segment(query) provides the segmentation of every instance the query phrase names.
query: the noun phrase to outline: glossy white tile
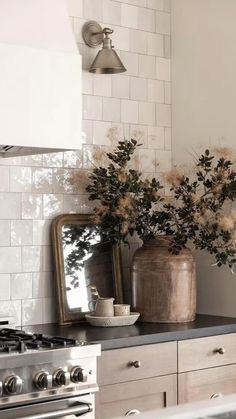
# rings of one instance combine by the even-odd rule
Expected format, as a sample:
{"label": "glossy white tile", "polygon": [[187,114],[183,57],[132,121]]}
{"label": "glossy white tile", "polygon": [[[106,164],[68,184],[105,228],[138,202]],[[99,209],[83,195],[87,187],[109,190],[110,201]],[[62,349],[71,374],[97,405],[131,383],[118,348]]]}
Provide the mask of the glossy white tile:
{"label": "glossy white tile", "polygon": [[[102,21],[102,0],[83,0],[83,14],[84,18],[90,19],[93,20]],[[80,0],[81,3],[82,0]]]}
{"label": "glossy white tile", "polygon": [[138,7],[134,6],[124,3],[122,3],[121,6],[121,22],[122,26],[129,27],[129,28],[138,29]]}
{"label": "glossy white tile", "polygon": [[139,102],[139,124],[152,125],[150,126],[155,125],[155,105],[154,103],[144,102]]}
{"label": "glossy white tile", "polygon": [[165,128],[165,149],[170,150],[171,150],[171,144],[172,146],[171,141],[172,143],[171,134],[171,128]]}
{"label": "glossy white tile", "polygon": [[147,52],[147,34],[146,32],[133,29],[130,29],[130,50],[133,52],[142,54],[146,54]]}
{"label": "glossy white tile", "polygon": [[130,95],[130,78],[126,75],[115,74],[111,76],[112,88],[112,96],[118,98],[120,98],[129,99]]}
{"label": "glossy white tile", "polygon": [[148,127],[144,125],[132,124],[130,126],[130,137],[134,139],[145,148],[146,146],[147,148],[147,139]]}
{"label": "glossy white tile", "polygon": [[164,149],[165,145],[165,129],[164,127],[148,126],[148,148],[154,149]]}
{"label": "glossy white tile", "polygon": [[[23,219],[38,219],[42,218],[42,195],[40,194],[33,194],[23,193],[22,196],[22,201],[21,205],[22,209],[22,214],[21,214]],[[21,217],[16,217],[19,218]]]}
{"label": "glossy white tile", "polygon": [[61,214],[63,210],[63,195],[61,194],[44,194],[43,199],[43,214],[44,218],[53,218],[57,215]]}
{"label": "glossy white tile", "polygon": [[64,152],[64,162],[63,166],[66,168],[81,168],[83,164],[82,159],[82,150],[77,150],[79,151],[68,151]]}
{"label": "glossy white tile", "polygon": [[9,172],[10,170],[8,166],[0,166],[0,177],[1,181],[0,186],[0,192],[8,192],[9,190],[9,177],[10,179]]}
{"label": "glossy white tile", "polygon": [[20,218],[21,204],[21,197],[20,193],[0,193],[0,219],[16,219]]}
{"label": "glossy white tile", "polygon": [[26,299],[22,301],[22,325],[24,325],[41,324],[43,320],[43,308],[42,299]]}
{"label": "glossy white tile", "polygon": [[[82,120],[82,144],[92,144],[93,138],[93,121],[89,120]],[[81,165],[83,164],[82,159],[82,153],[80,150],[81,161]]]}
{"label": "glossy white tile", "polygon": [[[141,7],[145,7],[146,5],[146,0],[125,0],[125,2],[125,3],[138,6]],[[123,2],[124,0],[117,0],[115,1],[119,1]]]}
{"label": "glossy white tile", "polygon": [[147,7],[150,8],[157,10],[164,10],[165,6],[164,5],[165,0],[147,0]]}
{"label": "glossy white tile", "polygon": [[69,169],[63,169],[65,168],[61,169],[54,169],[53,172],[53,193],[57,194],[66,193],[73,193],[74,189],[72,181],[73,175],[73,170]]}
{"label": "glossy white tile", "polygon": [[94,121],[94,125],[93,130],[94,134],[93,139],[93,144],[100,145],[111,145],[110,140],[108,136],[109,130],[111,127],[111,123],[109,122],[98,121]]}
{"label": "glossy white tile", "polygon": [[138,54],[131,52],[121,51],[121,58],[124,65],[127,70],[126,75],[138,76],[139,72],[138,63]]}
{"label": "glossy white tile", "polygon": [[36,192],[38,193],[42,192],[44,193],[48,193],[52,192],[52,169],[50,168],[33,168],[32,171],[32,192]]}
{"label": "glossy white tile", "polygon": [[154,79],[156,78],[156,61],[155,57],[151,56],[144,55],[140,55],[139,58],[139,76],[142,77]]}
{"label": "glossy white tile", "polygon": [[121,121],[127,123],[132,123],[136,124],[139,122],[138,119],[138,102],[136,101],[126,100],[122,100],[121,103]]}
{"label": "glossy white tile", "polygon": [[27,167],[22,167],[12,166],[10,169],[10,191],[13,192],[30,192],[31,190],[31,168]]}
{"label": "glossy white tile", "polygon": [[102,6],[103,8],[103,21],[109,24],[116,25],[121,25],[121,4],[112,0],[103,0]]}
{"label": "glossy white tile", "polygon": [[157,11],[159,12],[156,12],[156,32],[161,34],[170,35],[170,15],[169,13],[161,12]]}
{"label": "glossy white tile", "polygon": [[41,246],[42,256],[42,264],[41,271],[46,272],[52,272],[53,268],[53,262],[52,247],[50,246]]}
{"label": "glossy white tile", "polygon": [[[20,159],[21,165],[26,166],[42,166],[42,163],[43,155],[39,154],[35,154],[37,155],[32,155],[22,156],[15,159]],[[15,162],[14,165],[16,165]]]}
{"label": "glossy white tile", "polygon": [[51,244],[51,220],[34,220],[33,223],[33,245],[40,246],[47,245]]}
{"label": "glossy white tile", "polygon": [[164,57],[167,58],[171,58],[171,37],[167,35],[164,35]]}
{"label": "glossy white tile", "polygon": [[82,199],[81,200],[81,195],[69,195],[63,197],[63,212],[66,213],[79,213],[81,207],[81,203]]}
{"label": "glossy white tile", "polygon": [[13,246],[17,246],[32,245],[33,243],[33,221],[31,220],[12,220],[11,223],[11,245]]}
{"label": "glossy white tile", "polygon": [[146,79],[142,79],[138,77],[131,77],[130,80],[130,98],[133,100],[143,101],[147,100],[147,81]]}
{"label": "glossy white tile", "polygon": [[171,0],[164,0],[164,11],[169,12],[170,14],[171,10]]}
{"label": "glossy white tile", "polygon": [[51,297],[55,295],[55,281],[54,274],[51,272],[41,272],[43,271],[39,272],[33,273],[33,298],[40,298]]}
{"label": "glossy white tile", "polygon": [[69,213],[76,213],[87,214],[92,212],[92,209],[94,205],[91,201],[88,200],[88,196],[84,194],[85,195],[81,194],[79,196],[75,195],[68,195],[68,197],[64,197],[64,202],[63,206],[64,208],[64,212]]}
{"label": "glossy white tile", "polygon": [[128,28],[120,26],[117,26],[113,25],[112,28],[114,31],[112,35],[113,44],[119,56],[120,52],[120,50],[124,51],[128,51],[132,50],[131,44],[130,43],[130,39],[129,35],[130,33]]}
{"label": "glossy white tile", "polygon": [[102,120],[102,98],[88,95],[83,95],[83,117],[84,119],[97,120]]}
{"label": "glossy white tile", "polygon": [[156,75],[157,79],[161,80],[170,81],[171,79],[171,74],[170,59],[162,58],[160,57],[156,59]]}
{"label": "glossy white tile", "polygon": [[57,309],[56,311],[57,305],[55,299],[56,298],[44,298],[42,299],[43,303],[43,323],[47,324],[48,323],[56,323],[58,318],[57,315]]}
{"label": "glossy white tile", "polygon": [[93,93],[93,81],[94,79],[93,74],[89,73],[87,70],[83,70],[82,73],[82,93],[85,94],[92,95]]}
{"label": "glossy white tile", "polygon": [[[11,288],[10,274],[0,274],[0,300],[10,300],[11,296],[10,294]],[[1,302],[0,305],[1,307]]]}
{"label": "glossy white tile", "polygon": [[7,315],[14,317],[15,322],[16,326],[21,326],[22,322],[21,313],[21,300],[17,300],[13,301],[5,300],[6,301],[1,301],[0,306],[0,316],[6,317]]}
{"label": "glossy white tile", "polygon": [[63,152],[56,152],[58,153],[54,153],[44,154],[43,157],[43,166],[48,167],[62,167],[63,165]]}
{"label": "glossy white tile", "polygon": [[156,158],[157,166],[156,171],[159,172],[166,172],[170,170],[172,165],[171,155],[171,151],[159,150],[157,151],[156,152]]}
{"label": "glossy white tile", "polygon": [[164,39],[163,35],[152,33],[148,33],[147,44],[147,53],[150,55],[163,57],[164,55]]}
{"label": "glossy white tile", "polygon": [[154,172],[155,170],[155,155],[152,150],[146,149],[141,149],[140,151],[139,149],[140,161],[140,170],[143,172]]}
{"label": "glossy white tile", "polygon": [[159,80],[155,80],[149,79],[148,82],[148,101],[156,103],[164,103],[165,99],[165,98],[164,91],[165,93],[164,86],[164,82]]}
{"label": "glossy white tile", "polygon": [[139,8],[138,11],[138,28],[143,31],[154,32],[155,32],[156,28],[156,14],[154,10],[146,8]]}
{"label": "glossy white tile", "polygon": [[11,241],[10,240],[10,220],[0,220],[0,246],[10,246]]}
{"label": "glossy white tile", "polygon": [[94,85],[94,95],[101,96],[110,97],[111,95],[111,75],[107,74],[95,74],[93,79]]}
{"label": "glossy white tile", "polygon": [[21,258],[21,248],[19,247],[1,247],[0,252],[1,252],[0,263],[0,273],[11,273],[20,272],[22,271]]}
{"label": "glossy white tile", "polygon": [[121,107],[120,100],[115,98],[103,98],[103,121],[109,121],[116,122],[120,122],[120,117]]}
{"label": "glossy white tile", "polygon": [[40,271],[41,266],[42,252],[41,246],[23,246],[22,249],[22,271],[25,272],[35,272]]}
{"label": "glossy white tile", "polygon": [[167,104],[171,104],[172,100],[171,95],[171,86],[170,82],[166,82],[164,83],[165,87],[165,103]]}
{"label": "glossy white tile", "polygon": [[162,104],[156,104],[156,122],[157,126],[171,127],[171,107],[170,105]]}
{"label": "glossy white tile", "polygon": [[17,273],[11,275],[11,298],[14,300],[18,300],[23,299],[32,298],[32,274],[30,273]]}

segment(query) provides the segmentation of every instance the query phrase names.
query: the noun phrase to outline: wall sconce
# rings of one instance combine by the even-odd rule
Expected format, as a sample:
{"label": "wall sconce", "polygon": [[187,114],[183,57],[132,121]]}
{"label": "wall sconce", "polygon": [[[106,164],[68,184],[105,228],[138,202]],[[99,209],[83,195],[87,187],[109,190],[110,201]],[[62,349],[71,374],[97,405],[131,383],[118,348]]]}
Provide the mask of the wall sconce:
{"label": "wall sconce", "polygon": [[89,70],[90,72],[100,74],[111,74],[125,72],[126,70],[118,55],[114,49],[110,36],[113,32],[113,30],[109,28],[102,28],[97,22],[93,21],[87,21],[83,26],[82,30],[82,34],[85,44],[92,48],[97,46],[103,44],[103,46],[96,56]]}

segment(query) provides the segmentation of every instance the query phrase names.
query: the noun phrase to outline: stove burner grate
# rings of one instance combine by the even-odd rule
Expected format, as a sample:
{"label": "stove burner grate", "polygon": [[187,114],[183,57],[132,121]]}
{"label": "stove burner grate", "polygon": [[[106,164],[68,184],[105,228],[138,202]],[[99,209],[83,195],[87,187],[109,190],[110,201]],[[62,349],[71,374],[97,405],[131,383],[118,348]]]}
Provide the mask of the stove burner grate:
{"label": "stove burner grate", "polygon": [[5,328],[0,330],[0,353],[4,352],[9,353],[16,351],[22,353],[30,349],[35,349],[37,350],[43,348],[43,349],[47,348],[54,349],[66,347],[80,346],[84,343],[72,338],[67,338],[56,336],[50,336],[34,333],[36,334],[27,333],[21,330]]}

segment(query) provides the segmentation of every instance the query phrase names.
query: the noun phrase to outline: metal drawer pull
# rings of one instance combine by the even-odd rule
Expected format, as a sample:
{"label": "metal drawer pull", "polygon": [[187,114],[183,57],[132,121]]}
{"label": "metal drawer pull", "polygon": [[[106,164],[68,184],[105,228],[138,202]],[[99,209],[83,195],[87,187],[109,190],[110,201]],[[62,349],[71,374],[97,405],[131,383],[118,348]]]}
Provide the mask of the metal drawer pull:
{"label": "metal drawer pull", "polygon": [[220,348],[214,350],[214,352],[219,354],[223,355],[226,351],[224,347],[220,347]]}
{"label": "metal drawer pull", "polygon": [[210,398],[210,399],[221,398],[223,397],[223,394],[221,393],[217,393],[213,394]]}
{"label": "metal drawer pull", "polygon": [[67,417],[67,415],[72,415],[78,417],[86,414],[87,413],[92,412],[93,410],[92,404],[88,403],[79,403],[73,407],[69,407],[66,409],[54,412],[42,413],[28,416],[18,417],[18,419],[55,419]]}
{"label": "metal drawer pull", "polygon": [[132,366],[136,368],[140,368],[141,366],[141,362],[136,360],[137,361],[131,361],[129,364],[129,366]]}
{"label": "metal drawer pull", "polygon": [[136,415],[138,415],[142,413],[140,411],[136,409],[133,409],[125,413],[125,416]]}

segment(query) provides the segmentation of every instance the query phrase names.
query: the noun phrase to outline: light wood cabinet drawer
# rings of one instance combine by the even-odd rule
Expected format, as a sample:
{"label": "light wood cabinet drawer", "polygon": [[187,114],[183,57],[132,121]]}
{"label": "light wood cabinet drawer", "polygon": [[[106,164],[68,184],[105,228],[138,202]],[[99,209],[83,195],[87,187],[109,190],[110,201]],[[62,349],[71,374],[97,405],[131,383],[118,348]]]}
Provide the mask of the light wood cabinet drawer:
{"label": "light wood cabinet drawer", "polygon": [[230,334],[207,337],[195,339],[180,341],[178,343],[178,371],[181,372],[201,369],[236,363],[236,333]]}
{"label": "light wood cabinet drawer", "polygon": [[177,342],[168,342],[154,345],[147,345],[107,351],[102,352],[102,356],[98,361],[98,382],[100,386],[124,382],[163,375],[177,373]]}
{"label": "light wood cabinet drawer", "polygon": [[96,413],[98,419],[106,419],[121,416],[125,417],[134,414],[134,412],[143,412],[177,404],[176,396],[177,392],[177,375],[171,375],[160,377],[147,379],[125,383],[106,386],[100,388],[98,396],[98,406],[96,407],[97,415]]}
{"label": "light wood cabinet drawer", "polygon": [[178,374],[178,403],[184,403],[196,401],[201,400],[205,400],[217,397],[221,397],[227,394],[236,393],[236,365],[229,365],[227,366],[201,370]]}

